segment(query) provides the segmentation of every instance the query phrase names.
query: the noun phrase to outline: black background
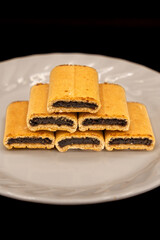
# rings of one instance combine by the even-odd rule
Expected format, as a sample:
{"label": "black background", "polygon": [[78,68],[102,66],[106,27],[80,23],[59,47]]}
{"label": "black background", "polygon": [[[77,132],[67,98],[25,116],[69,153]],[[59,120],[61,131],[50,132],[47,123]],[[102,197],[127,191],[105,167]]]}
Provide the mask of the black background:
{"label": "black background", "polygon": [[112,4],[108,1],[104,2],[99,1],[97,6],[97,2],[88,5],[84,2],[70,4],[66,2],[56,5],[54,1],[53,6],[46,2],[35,7],[31,4],[25,4],[16,9],[14,2],[7,8],[1,8],[0,19],[0,28],[1,32],[0,45],[0,61],[16,57],[39,53],[62,52],[76,52],[93,53],[122,58],[145,65],[159,71],[159,63],[160,21],[159,6],[153,2],[145,3],[141,8],[139,3],[130,1],[126,4],[121,4],[125,1],[112,1]]}
{"label": "black background", "polygon": [[99,17],[98,19],[93,17],[89,18],[44,18],[28,18],[22,17],[24,18],[4,18],[0,20],[0,27],[2,36],[0,42],[0,61],[16,57],[39,53],[62,52],[77,52],[101,54],[114,57],[122,58],[145,65],[158,71],[159,71],[159,61],[158,57],[159,53],[159,39],[160,19],[154,18],[138,18],[128,17],[124,18],[118,17],[103,18]]}
{"label": "black background", "polygon": [[[34,54],[62,52],[77,52],[99,54],[126,59],[135,62],[142,64],[157,71],[160,71],[159,57],[160,53],[160,24],[159,7],[154,2],[146,3],[141,7],[138,3],[128,1],[127,5],[122,5],[122,1],[117,4],[114,0],[111,4],[99,1],[88,5],[84,2],[74,2],[73,4],[59,2],[59,6],[55,5],[51,6],[48,2],[39,3],[36,7],[26,2],[16,8],[13,2],[7,7],[1,5],[0,24],[0,61],[16,57]],[[28,211],[32,216],[35,214],[50,213],[51,216],[63,216],[67,222],[67,216],[71,216],[72,211],[74,218],[78,217],[89,216],[94,219],[96,213],[99,218],[112,219],[121,221],[121,216],[138,216],[139,219],[143,214],[147,219],[147,214],[151,213],[156,216],[159,212],[160,193],[160,189],[158,188],[141,195],[119,201],[89,205],[75,206],[62,206],[34,203],[16,200],[1,196],[0,199],[0,212],[4,211],[5,213],[15,210],[16,214],[20,210],[24,216]]]}

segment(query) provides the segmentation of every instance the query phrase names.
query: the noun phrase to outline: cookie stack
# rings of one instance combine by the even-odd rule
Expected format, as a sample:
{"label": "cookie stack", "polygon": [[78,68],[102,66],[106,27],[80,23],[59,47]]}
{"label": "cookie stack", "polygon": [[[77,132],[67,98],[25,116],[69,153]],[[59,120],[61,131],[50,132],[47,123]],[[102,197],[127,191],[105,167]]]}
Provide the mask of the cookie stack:
{"label": "cookie stack", "polygon": [[8,106],[6,116],[6,122],[4,138],[4,144],[8,149],[17,148],[42,148],[50,149],[56,147],[60,152],[64,152],[70,149],[83,149],[99,151],[105,148],[110,151],[114,149],[140,149],[153,150],[155,143],[155,139],[149,117],[146,109],[143,104],[135,102],[127,102],[124,88],[120,85],[107,83],[99,84],[97,71],[93,68],[87,66],[75,65],[61,65],[56,67],[51,71],[49,84],[38,84],[33,86],[30,91],[30,97],[29,101],[25,101],[13,102]]}

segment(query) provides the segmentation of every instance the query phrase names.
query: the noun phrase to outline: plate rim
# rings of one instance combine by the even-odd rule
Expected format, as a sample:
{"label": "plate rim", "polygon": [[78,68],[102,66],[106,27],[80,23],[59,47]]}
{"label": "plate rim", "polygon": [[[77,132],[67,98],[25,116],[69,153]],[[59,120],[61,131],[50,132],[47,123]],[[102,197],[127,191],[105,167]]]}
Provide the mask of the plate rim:
{"label": "plate rim", "polygon": [[114,59],[112,60],[117,60],[122,62],[126,62],[131,64],[138,65],[140,67],[142,67],[154,72],[155,73],[160,74],[160,72],[158,72],[158,71],[151,68],[140,63],[131,61],[132,60],[123,59],[119,57],[114,57],[106,55],[94,53],[75,52],[71,53],[73,52],[54,52],[52,53],[37,53],[28,55],[20,56],[12,58],[6,60],[0,61],[0,64],[6,63],[12,61],[17,60],[21,60],[25,58],[35,57],[51,55],[70,55],[68,54],[73,55],[84,55],[100,57]]}
{"label": "plate rim", "polygon": [[160,187],[160,180],[156,180],[149,185],[145,186],[146,187],[142,186],[137,189],[137,191],[125,192],[121,194],[120,193],[118,197],[114,196],[114,197],[111,196],[97,197],[90,199],[70,199],[60,198],[55,199],[39,197],[35,198],[34,197],[26,196],[22,194],[17,194],[13,192],[6,191],[2,191],[1,187],[0,190],[0,195],[17,200],[44,204],[48,204],[53,205],[51,204],[58,205],[76,205],[93,204],[102,203],[121,200],[136,196],[147,192]]}

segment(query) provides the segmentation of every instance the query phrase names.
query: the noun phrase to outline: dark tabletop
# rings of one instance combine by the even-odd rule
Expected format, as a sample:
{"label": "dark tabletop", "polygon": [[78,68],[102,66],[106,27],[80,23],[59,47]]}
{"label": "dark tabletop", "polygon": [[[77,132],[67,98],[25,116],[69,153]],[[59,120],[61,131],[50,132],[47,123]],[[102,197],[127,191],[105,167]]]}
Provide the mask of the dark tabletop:
{"label": "dark tabletop", "polygon": [[[142,64],[157,71],[160,71],[159,57],[160,51],[159,45],[160,41],[160,19],[157,10],[149,12],[123,12],[123,15],[117,10],[115,13],[107,8],[101,13],[97,8],[97,14],[88,14],[84,10],[83,15],[75,12],[73,15],[67,14],[63,9],[63,12],[51,9],[47,15],[44,9],[43,14],[34,14],[34,11],[28,14],[15,14],[11,11],[7,14],[2,14],[0,18],[0,61],[16,57],[42,53],[67,52],[77,52],[99,54],[120,58]],[[160,196],[160,187],[145,193],[126,199],[113,202],[103,203],[90,205],[74,206],[63,206],[51,205],[21,201],[0,196],[0,209],[18,209],[23,210],[28,209],[40,211],[51,211],[55,213],[65,212],[68,214],[71,210],[96,212],[112,214],[116,212],[122,214],[123,210],[132,211],[134,206],[140,213],[148,208],[154,211],[159,208]],[[91,8],[89,13],[92,13]]]}

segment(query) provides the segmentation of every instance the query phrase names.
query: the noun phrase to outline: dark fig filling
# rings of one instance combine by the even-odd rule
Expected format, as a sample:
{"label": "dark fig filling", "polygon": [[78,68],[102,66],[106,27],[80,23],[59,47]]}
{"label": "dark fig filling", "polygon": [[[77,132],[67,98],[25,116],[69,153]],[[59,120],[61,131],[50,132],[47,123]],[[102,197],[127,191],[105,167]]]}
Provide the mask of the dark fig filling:
{"label": "dark fig filling", "polygon": [[98,139],[89,137],[83,138],[78,138],[72,137],[74,138],[67,138],[60,141],[58,142],[60,143],[58,143],[61,148],[62,148],[68,145],[79,144],[92,144],[99,145],[100,143],[100,141]]}
{"label": "dark fig filling", "polygon": [[72,108],[88,108],[93,109],[93,110],[97,108],[98,106],[97,104],[93,103],[78,101],[58,101],[54,103],[53,102],[53,107],[57,107]]}
{"label": "dark fig filling", "polygon": [[110,119],[96,118],[90,119],[92,118],[86,118],[82,123],[83,126],[94,125],[113,125],[126,126],[127,124],[127,120],[123,119],[115,119],[117,118]]}
{"label": "dark fig filling", "polygon": [[51,144],[52,142],[52,140],[48,138],[44,138],[38,137],[39,138],[31,137],[20,137],[16,138],[11,138],[8,140],[8,144],[12,144],[16,143],[21,144],[26,143],[30,143],[35,144],[33,143],[46,144]]}
{"label": "dark fig filling", "polygon": [[147,138],[111,138],[110,142],[109,140],[109,145],[125,144],[137,144],[150,146],[152,142],[153,141]]}
{"label": "dark fig filling", "polygon": [[38,117],[34,117],[36,118],[32,118],[29,122],[30,125],[33,126],[44,125],[48,124],[52,124],[60,126],[73,126],[74,122],[71,120],[64,117],[55,118],[53,117],[44,117],[46,118]]}

